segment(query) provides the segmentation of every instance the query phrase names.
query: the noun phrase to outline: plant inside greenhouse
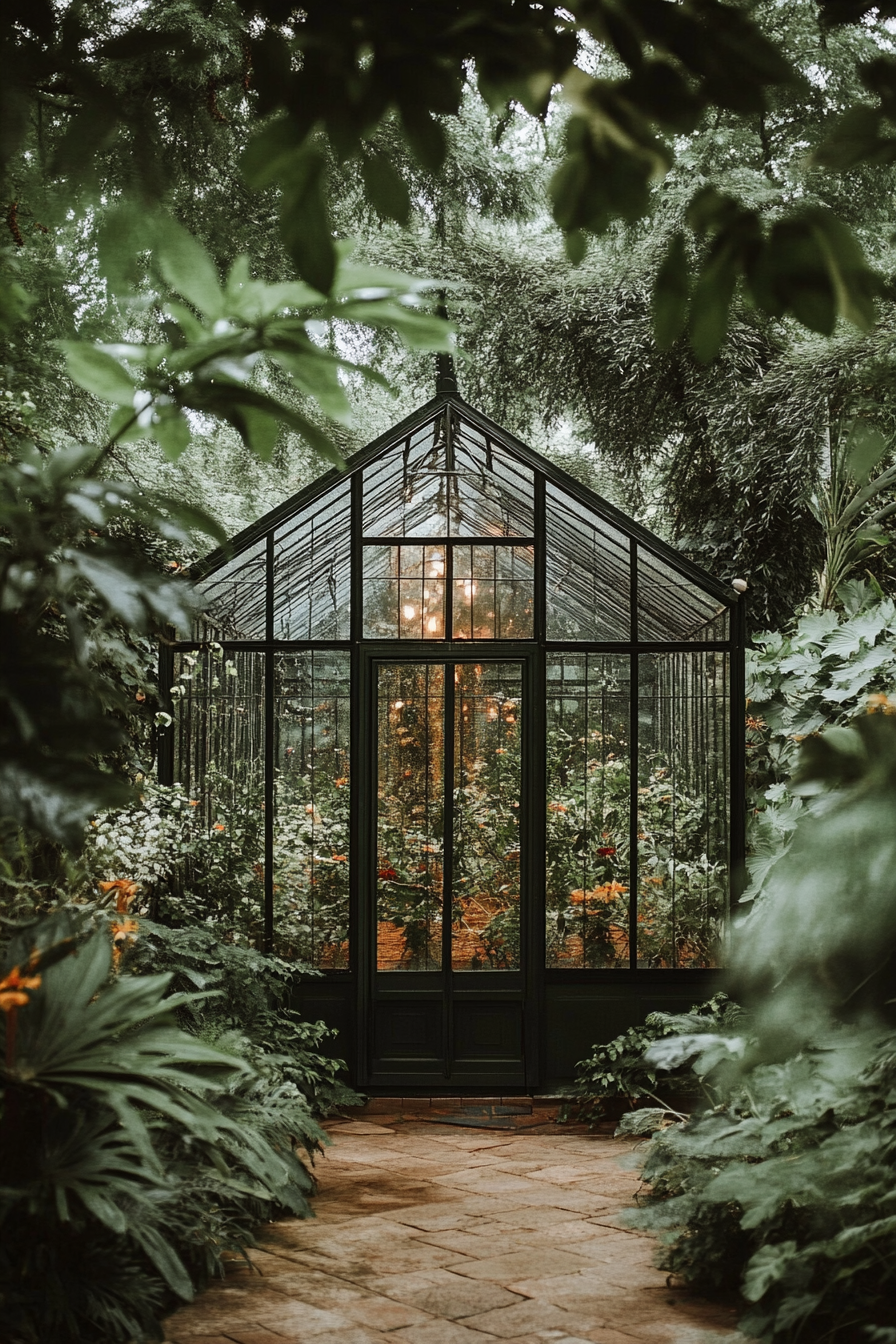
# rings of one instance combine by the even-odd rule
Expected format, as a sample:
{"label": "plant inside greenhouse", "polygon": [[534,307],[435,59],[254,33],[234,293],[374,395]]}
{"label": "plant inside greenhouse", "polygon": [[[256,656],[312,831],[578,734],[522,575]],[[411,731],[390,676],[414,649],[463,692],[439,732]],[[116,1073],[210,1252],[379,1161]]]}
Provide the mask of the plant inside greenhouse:
{"label": "plant inside greenhouse", "polygon": [[896,441],[893,193],[896,158],[896,5],[829,0],[591,0],[587,3],[225,0],[12,0],[2,19],[0,361],[0,1332],[1,1344],[261,1344],[261,1340],[520,1339],[896,1344],[894,1220],[896,868]]}

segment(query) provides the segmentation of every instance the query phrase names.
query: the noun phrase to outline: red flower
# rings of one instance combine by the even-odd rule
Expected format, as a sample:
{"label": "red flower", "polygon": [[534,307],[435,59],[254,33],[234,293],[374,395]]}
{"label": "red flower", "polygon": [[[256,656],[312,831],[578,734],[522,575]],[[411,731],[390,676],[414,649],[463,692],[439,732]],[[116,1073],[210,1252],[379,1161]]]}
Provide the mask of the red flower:
{"label": "red flower", "polygon": [[602,847],[597,849],[597,854],[601,857],[608,857],[615,856],[616,852],[616,847]]}
{"label": "red flower", "polygon": [[378,875],[381,879],[388,880],[395,880],[398,876],[397,871],[391,867],[385,867],[387,868],[380,869]]}

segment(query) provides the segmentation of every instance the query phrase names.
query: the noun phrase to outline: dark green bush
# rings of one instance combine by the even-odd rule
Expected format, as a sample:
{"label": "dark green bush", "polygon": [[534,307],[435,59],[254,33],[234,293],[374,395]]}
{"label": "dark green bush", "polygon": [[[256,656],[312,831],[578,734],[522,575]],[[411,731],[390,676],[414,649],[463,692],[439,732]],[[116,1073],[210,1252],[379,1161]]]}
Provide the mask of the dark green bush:
{"label": "dark green bush", "polygon": [[[249,995],[252,975],[263,981],[264,957],[225,948],[209,975],[243,986],[227,1010],[247,1009],[248,1029],[241,1032],[206,996],[171,992],[174,969],[158,974],[115,974],[108,919],[100,911],[70,908],[18,932],[3,956],[0,995],[6,1023],[6,1063],[0,1070],[0,1302],[5,1344],[54,1344],[161,1339],[160,1317],[175,1295],[188,1300],[196,1287],[222,1268],[223,1256],[252,1245],[252,1227],[285,1211],[305,1217],[314,1180],[295,1148],[312,1157],[326,1138],[313,1115],[352,1095],[335,1081],[335,1065],[316,1056],[321,1029],[301,1023],[289,1012],[277,1019],[269,994]],[[176,934],[146,929],[142,959],[176,960]],[[202,972],[177,973],[194,984]]]}
{"label": "dark green bush", "polygon": [[653,1197],[637,1221],[667,1233],[662,1266],[698,1290],[737,1287],[745,1303],[743,1330],[768,1344],[823,1340],[832,1344],[893,1344],[896,1335],[896,1033],[892,1024],[896,917],[896,706],[880,694],[852,729],[836,728],[805,743],[797,786],[810,800],[795,824],[792,841],[766,873],[761,891],[735,932],[733,980],[751,1008],[748,1037],[704,1033],[671,1035],[648,1048],[646,1062],[656,1070],[692,1067],[695,1077],[710,1085],[718,1103],[682,1123],[669,1123],[650,1143],[644,1173]]}

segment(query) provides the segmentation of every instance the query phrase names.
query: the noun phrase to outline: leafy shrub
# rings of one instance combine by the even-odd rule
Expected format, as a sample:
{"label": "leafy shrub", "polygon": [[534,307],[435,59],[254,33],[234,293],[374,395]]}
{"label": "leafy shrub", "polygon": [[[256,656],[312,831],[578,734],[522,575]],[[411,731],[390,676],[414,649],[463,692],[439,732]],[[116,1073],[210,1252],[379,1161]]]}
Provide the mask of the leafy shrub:
{"label": "leafy shrub", "polygon": [[782,1063],[757,1065],[743,1073],[719,1107],[680,1127],[666,1129],[653,1139],[643,1176],[664,1199],[639,1219],[651,1228],[674,1229],[662,1266],[698,1289],[738,1288],[748,1305],[741,1327],[761,1340],[858,1339],[854,1325],[896,1325],[893,1288],[896,1275],[896,1193],[892,1178],[896,1154],[896,1032],[843,1026],[819,1036],[817,1043]]}
{"label": "leafy shrub", "polygon": [[896,1156],[896,1033],[891,1024],[893,964],[896,948],[896,706],[876,694],[868,706],[876,712],[805,742],[798,784],[811,798],[795,824],[792,841],[771,867],[751,908],[734,933],[734,981],[752,1007],[750,1038],[705,1034],[667,1038],[648,1048],[646,1063],[679,1069],[691,1059],[695,1076],[711,1083],[717,1106],[666,1129],[650,1142],[645,1170],[655,1200],[637,1219],[647,1226],[670,1229],[663,1266],[697,1288],[737,1287],[747,1305],[743,1329],[769,1344],[808,1339],[889,1342],[896,1327],[896,1191],[892,1180]]}
{"label": "leafy shrub", "polygon": [[179,1028],[176,1014],[194,1011],[196,1002],[181,994],[166,995],[172,975],[113,976],[113,951],[105,919],[92,912],[68,910],[20,932],[6,950],[0,1000],[6,1018],[6,1061],[0,1073],[2,1104],[0,1155],[0,1283],[5,1337],[16,1343],[160,1338],[158,1318],[171,1292],[189,1300],[195,1284],[220,1268],[223,1252],[245,1250],[254,1224],[283,1210],[306,1216],[313,1178],[293,1150],[297,1138],[310,1153],[325,1140],[300,1087],[246,1061],[247,1052],[232,1041],[214,1045]]}
{"label": "leafy shrub", "polygon": [[664,1083],[674,1079],[675,1091],[687,1095],[700,1093],[702,1085],[686,1062],[674,1069],[666,1070],[660,1082],[658,1066],[644,1058],[648,1048],[657,1041],[672,1037],[731,1028],[741,1020],[744,1011],[724,993],[719,993],[703,1004],[694,1006],[688,1014],[650,1013],[642,1025],[632,1027],[607,1044],[595,1047],[591,1055],[577,1065],[577,1078],[566,1094],[573,1099],[565,1110],[576,1119],[594,1124],[606,1114],[606,1101],[621,1098],[632,1106],[642,1098],[651,1098],[663,1104],[656,1092],[657,1087],[665,1091]]}
{"label": "leafy shrub", "polygon": [[844,612],[814,612],[797,619],[789,632],[760,634],[747,654],[747,725],[748,787],[751,793],[750,870],[755,895],[772,865],[789,840],[802,810],[802,800],[792,791],[789,781],[797,767],[801,741],[812,735],[850,722],[869,692],[886,695],[896,690],[896,604],[869,584],[854,580],[840,586]]}
{"label": "leafy shrub", "polygon": [[323,1053],[332,1030],[319,1022],[308,1022],[288,1006],[289,993],[303,974],[318,974],[310,968],[246,947],[221,941],[213,931],[202,927],[171,929],[142,918],[139,935],[127,955],[127,965],[135,971],[168,973],[174,990],[201,990],[201,999],[184,999],[179,1011],[183,1025],[206,1040],[251,1060],[271,1089],[294,1088],[315,1116],[325,1116],[340,1106],[360,1104],[361,1098],[338,1077],[345,1064]]}

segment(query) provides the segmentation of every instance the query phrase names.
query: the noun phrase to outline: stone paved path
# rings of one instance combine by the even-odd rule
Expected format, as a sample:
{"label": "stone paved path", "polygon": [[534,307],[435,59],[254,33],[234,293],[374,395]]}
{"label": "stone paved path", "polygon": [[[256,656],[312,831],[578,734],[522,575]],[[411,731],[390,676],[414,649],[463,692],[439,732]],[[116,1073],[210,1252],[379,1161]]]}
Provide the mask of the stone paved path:
{"label": "stone paved path", "polygon": [[625,1227],[618,1216],[638,1191],[637,1174],[619,1167],[632,1145],[612,1138],[543,1125],[506,1132],[457,1128],[384,1115],[329,1124],[334,1143],[316,1166],[321,1188],[314,1202],[316,1220],[272,1223],[260,1235],[260,1249],[252,1253],[254,1272],[238,1266],[168,1321],[170,1344],[498,1344],[731,1344],[743,1339],[734,1329],[734,1311],[667,1286],[665,1275],[652,1266],[653,1239]]}

